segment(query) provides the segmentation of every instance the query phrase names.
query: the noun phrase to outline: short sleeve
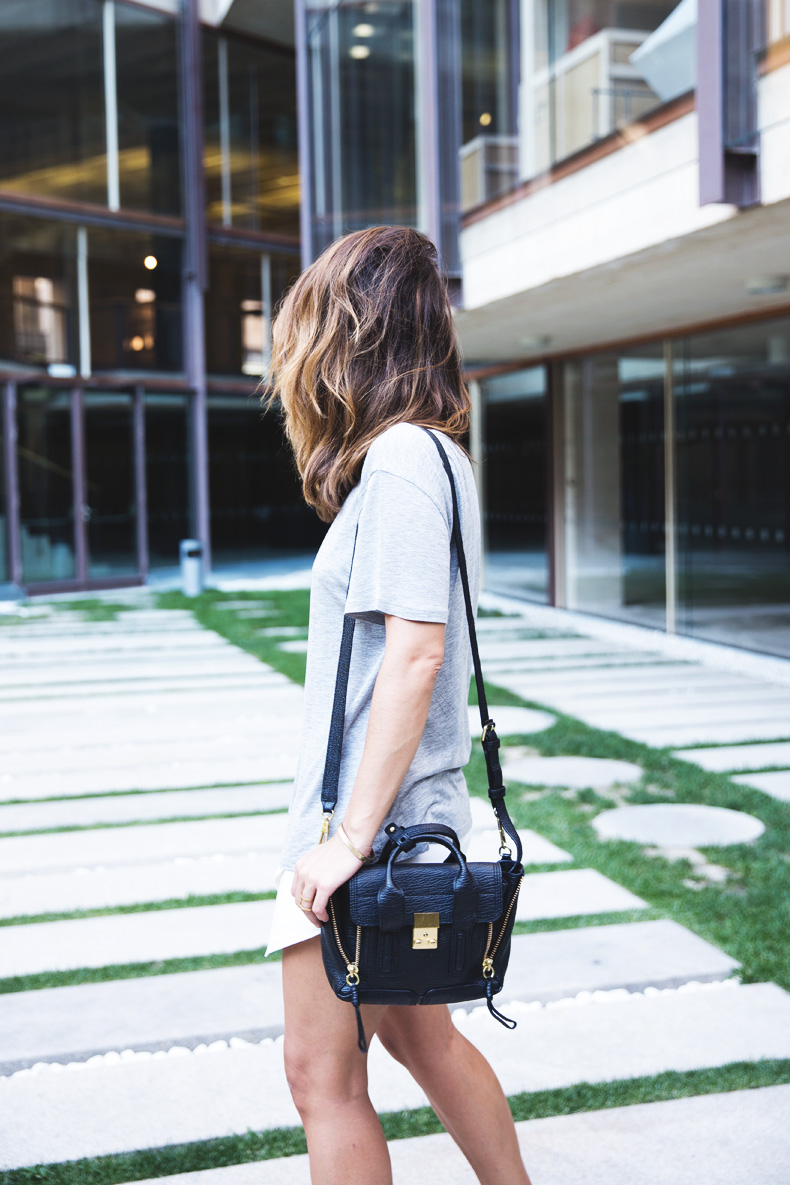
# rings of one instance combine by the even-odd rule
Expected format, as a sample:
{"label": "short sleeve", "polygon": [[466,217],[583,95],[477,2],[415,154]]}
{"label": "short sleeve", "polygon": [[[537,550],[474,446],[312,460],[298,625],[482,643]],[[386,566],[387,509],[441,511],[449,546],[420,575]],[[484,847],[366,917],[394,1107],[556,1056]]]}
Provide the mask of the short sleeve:
{"label": "short sleeve", "polygon": [[379,624],[386,613],[409,620],[447,623],[449,607],[450,563],[450,529],[445,514],[427,493],[411,481],[383,470],[376,470],[361,491],[362,498],[345,613]]}

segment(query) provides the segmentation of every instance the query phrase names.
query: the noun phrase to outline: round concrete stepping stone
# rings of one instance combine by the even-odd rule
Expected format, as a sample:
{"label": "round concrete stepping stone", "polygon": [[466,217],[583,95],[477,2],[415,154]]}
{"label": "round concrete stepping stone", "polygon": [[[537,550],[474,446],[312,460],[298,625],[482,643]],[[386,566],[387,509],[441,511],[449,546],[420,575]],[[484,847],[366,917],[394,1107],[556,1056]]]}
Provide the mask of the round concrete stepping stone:
{"label": "round concrete stepping stone", "polygon": [[[548,712],[514,706],[489,706],[489,714],[496,724],[496,728],[500,737],[537,733],[550,727],[556,722],[556,717]],[[477,706],[470,706],[469,711],[470,728],[473,736],[481,732],[479,712]]]}
{"label": "round concrete stepping stone", "polygon": [[622,807],[602,812],[592,822],[601,839],[621,839],[667,847],[721,846],[752,841],[762,835],[765,829],[764,824],[753,816],[734,810],[697,804],[648,804]]}
{"label": "round concrete stepping stone", "polygon": [[556,786],[581,789],[606,787],[616,783],[629,783],[637,781],[642,775],[642,769],[638,765],[620,760],[570,756],[550,757],[517,757],[508,759],[508,751],[506,747],[503,751],[503,771],[505,783],[518,782],[529,785]]}

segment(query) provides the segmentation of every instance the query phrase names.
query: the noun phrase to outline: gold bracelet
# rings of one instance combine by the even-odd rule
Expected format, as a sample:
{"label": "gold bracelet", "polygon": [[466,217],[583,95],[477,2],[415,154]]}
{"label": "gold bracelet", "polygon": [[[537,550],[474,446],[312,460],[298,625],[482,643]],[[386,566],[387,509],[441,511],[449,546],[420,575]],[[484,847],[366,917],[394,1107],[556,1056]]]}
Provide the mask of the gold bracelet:
{"label": "gold bracelet", "polygon": [[338,827],[338,833],[342,841],[345,845],[360,862],[364,865],[372,863],[376,857],[372,854],[365,856],[356,848],[349,838],[341,822]]}

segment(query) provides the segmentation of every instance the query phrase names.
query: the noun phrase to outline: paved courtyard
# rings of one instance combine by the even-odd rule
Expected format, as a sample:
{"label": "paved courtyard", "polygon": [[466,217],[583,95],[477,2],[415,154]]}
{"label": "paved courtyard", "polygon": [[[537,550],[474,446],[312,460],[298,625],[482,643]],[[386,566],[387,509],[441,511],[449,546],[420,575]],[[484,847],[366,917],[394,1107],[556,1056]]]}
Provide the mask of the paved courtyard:
{"label": "paved courtyard", "polygon": [[[34,607],[0,624],[0,976],[6,990],[0,1009],[0,1171],[298,1126],[283,1076],[280,963],[262,960],[272,908],[271,894],[301,726],[302,687],[178,609],[156,609],[152,593],[127,593],[114,620],[92,620],[76,608]],[[527,866],[504,1001],[520,1025],[507,1033],[474,1004],[455,1009],[456,1024],[491,1060],[510,1096],[790,1057],[790,995],[772,982],[740,983],[738,960],[609,876],[590,867],[537,828],[522,828]],[[628,815],[627,793],[644,775],[636,762],[574,754],[540,755],[528,742],[564,715],[652,747],[669,749],[692,767],[721,772],[775,800],[790,802],[790,686],[779,679],[676,657],[655,646],[588,636],[552,625],[540,610],[523,607],[518,616],[481,618],[482,660],[488,681],[535,706],[495,705],[512,796],[608,792],[613,802],[595,829],[648,845],[659,855],[757,841],[763,824],[735,811]],[[530,1120],[518,1126],[534,1185],[726,1184],[788,1185],[790,1084]],[[395,1181],[471,1182],[474,1178],[446,1135],[393,1141]],[[185,1185],[241,1185],[309,1182],[305,1158],[294,1156],[168,1177]],[[375,1042],[371,1055],[371,1094],[380,1112],[409,1112],[427,1101],[406,1073]],[[270,610],[263,590],[258,600],[225,601],[223,611],[253,621],[288,654],[304,650],[298,627],[265,625]],[[486,802],[475,798],[471,858],[495,858],[498,840]]]}

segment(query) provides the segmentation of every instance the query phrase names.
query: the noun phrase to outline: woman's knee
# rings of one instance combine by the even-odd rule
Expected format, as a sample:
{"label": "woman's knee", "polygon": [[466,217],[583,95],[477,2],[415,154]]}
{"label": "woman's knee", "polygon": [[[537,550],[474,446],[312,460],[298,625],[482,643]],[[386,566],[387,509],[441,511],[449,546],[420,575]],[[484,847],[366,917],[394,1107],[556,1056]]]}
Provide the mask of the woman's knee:
{"label": "woman's knee", "polygon": [[434,1063],[438,1060],[453,1056],[457,1038],[460,1036],[446,1009],[440,1006],[423,1010],[408,1008],[391,1008],[381,1024],[377,1034],[387,1052],[397,1061],[409,1070],[418,1069],[423,1062]]}
{"label": "woman's knee", "polygon": [[354,1103],[367,1096],[367,1077],[366,1060],[357,1052],[356,1059],[347,1061],[341,1058],[327,1059],[316,1053],[315,1046],[288,1039],[286,1034],[284,1049],[285,1074],[293,1101],[300,1115],[304,1117],[321,1110],[333,1109]]}

